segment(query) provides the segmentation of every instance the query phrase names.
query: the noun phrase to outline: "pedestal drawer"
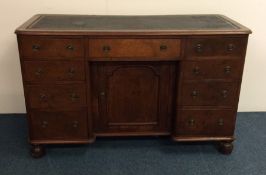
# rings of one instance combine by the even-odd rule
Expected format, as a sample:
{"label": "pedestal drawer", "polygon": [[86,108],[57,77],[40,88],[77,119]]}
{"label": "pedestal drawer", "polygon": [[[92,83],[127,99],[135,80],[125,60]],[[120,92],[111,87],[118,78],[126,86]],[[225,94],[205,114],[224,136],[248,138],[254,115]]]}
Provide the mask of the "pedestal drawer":
{"label": "pedestal drawer", "polygon": [[27,86],[27,94],[28,104],[30,108],[42,108],[42,109],[46,108],[53,109],[70,109],[84,107],[86,106],[86,88],[84,84],[68,84],[64,85],[48,85],[44,86],[40,85],[33,85]]}
{"label": "pedestal drawer", "polygon": [[26,81],[33,81],[42,82],[49,81],[47,82],[56,81],[84,81],[85,79],[85,66],[83,61],[32,61],[24,61],[23,66],[24,64],[24,77]]}
{"label": "pedestal drawer", "polygon": [[98,58],[123,58],[123,60],[137,60],[141,58],[145,58],[149,60],[156,59],[162,59],[175,60],[179,59],[181,47],[181,41],[178,39],[89,39],[89,50],[88,55],[89,59]]}
{"label": "pedestal drawer", "polygon": [[232,110],[223,110],[211,109],[207,110],[197,109],[195,110],[183,110],[177,111],[176,130],[177,134],[180,136],[232,136],[234,132],[235,121],[236,117],[236,112]]}
{"label": "pedestal drawer", "polygon": [[238,103],[238,83],[236,82],[224,82],[208,81],[206,82],[184,82],[182,86],[181,93],[181,100],[180,105],[187,106],[232,106]]}
{"label": "pedestal drawer", "polygon": [[32,110],[29,114],[30,118],[31,128],[31,139],[33,140],[56,139],[72,139],[76,140],[80,139],[84,139],[88,138],[88,132],[87,127],[88,125],[87,114],[86,110],[76,111],[59,112],[39,111]]}
{"label": "pedestal drawer", "polygon": [[55,58],[59,59],[68,58],[83,58],[84,56],[84,44],[83,39],[77,38],[55,38],[51,37],[31,36],[21,36],[20,38],[19,36],[20,47],[21,53],[24,58],[30,58],[34,59],[39,58],[48,59]]}
{"label": "pedestal drawer", "polygon": [[187,40],[186,51],[186,58],[188,59],[192,58],[209,57],[226,58],[224,57],[230,58],[228,57],[235,58],[240,58],[245,56],[246,45],[247,43],[247,38],[243,37],[244,38],[225,38],[221,37],[213,38],[207,37],[209,38],[197,38],[189,39]]}
{"label": "pedestal drawer", "polygon": [[183,79],[188,80],[212,79],[241,79],[242,75],[244,60],[238,59],[234,59],[230,60],[228,59],[224,60],[220,60],[216,59],[217,60],[211,60],[205,61],[207,60],[199,61],[185,61],[181,63],[181,72],[183,72]]}

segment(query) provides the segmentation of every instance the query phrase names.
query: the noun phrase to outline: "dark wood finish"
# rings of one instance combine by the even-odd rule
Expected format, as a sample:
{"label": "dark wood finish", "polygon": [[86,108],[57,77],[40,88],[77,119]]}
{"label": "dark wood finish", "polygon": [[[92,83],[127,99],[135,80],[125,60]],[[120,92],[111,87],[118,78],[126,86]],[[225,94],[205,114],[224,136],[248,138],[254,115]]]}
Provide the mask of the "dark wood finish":
{"label": "dark wood finish", "polygon": [[170,135],[174,141],[214,141],[220,143],[219,149],[222,153],[229,154],[233,150],[234,131],[248,36],[251,32],[249,29],[222,15],[177,15],[155,16],[97,16],[75,15],[36,15],[16,30],[18,41],[29,128],[30,143],[33,144],[32,157],[41,157],[45,151],[42,145],[49,144],[71,144],[92,143],[96,136],[149,136]]}
{"label": "dark wood finish", "polygon": [[95,129],[95,133],[108,133],[131,132],[135,133],[142,132],[170,132],[170,126],[171,116],[173,115],[171,103],[174,92],[172,91],[173,87],[173,73],[175,70],[175,64],[167,62],[161,63],[145,62],[137,63],[125,62],[111,63],[95,63],[92,67],[92,71],[93,87],[92,91],[93,96]]}
{"label": "dark wood finish", "polygon": [[35,82],[39,82],[66,81],[85,81],[85,69],[84,62],[82,61],[74,61],[68,62],[70,61],[51,61],[53,62],[47,61],[26,61],[24,62],[25,74],[25,81]]}
{"label": "dark wood finish", "polygon": [[211,60],[205,61],[207,60],[195,61],[186,61],[181,63],[181,67],[180,68],[183,73],[183,79],[189,80],[193,80],[216,79],[224,79],[231,80],[229,79],[236,80],[241,79],[241,76],[243,69],[244,60],[233,59],[224,59],[222,60],[218,59],[214,59],[216,60]]}
{"label": "dark wood finish", "polygon": [[182,105],[187,106],[227,106],[229,107],[237,104],[238,98],[238,83],[226,82],[218,81],[214,81],[208,82],[210,81],[206,82],[184,82],[181,88],[180,99]]}
{"label": "dark wood finish", "polygon": [[68,109],[73,108],[86,107],[86,88],[84,84],[80,85],[76,84],[68,84],[66,85],[31,85],[27,86],[27,92],[28,104],[30,108],[37,108],[41,109],[45,108],[54,109]]}
{"label": "dark wood finish", "polygon": [[72,39],[64,38],[54,38],[34,36],[24,36],[20,38],[21,46],[21,55],[25,58],[38,59],[36,58],[52,59],[56,58],[58,59],[71,58],[75,59],[76,58],[83,58],[84,56],[84,46],[83,41],[82,39],[70,38]]}
{"label": "dark wood finish", "polygon": [[213,57],[224,58],[242,58],[245,54],[246,46],[247,42],[247,38],[230,38],[224,37],[222,38],[218,37],[214,38],[210,38],[206,37],[207,38],[197,38],[189,39],[187,40],[186,53],[186,57],[187,59],[191,59],[196,58],[196,59],[210,57],[215,58]]}
{"label": "dark wood finish", "polygon": [[73,140],[84,139],[88,137],[87,124],[87,112],[86,110],[74,111],[59,111],[53,112],[49,111],[45,111],[33,110],[29,115],[31,122],[31,130],[32,128],[31,140],[55,139],[56,140]]}
{"label": "dark wood finish", "polygon": [[208,109],[189,109],[183,110],[185,109],[181,109],[177,111],[177,115],[176,128],[177,135],[180,135],[190,137],[201,136],[203,137],[232,136],[234,132],[235,120],[236,112],[233,110]]}

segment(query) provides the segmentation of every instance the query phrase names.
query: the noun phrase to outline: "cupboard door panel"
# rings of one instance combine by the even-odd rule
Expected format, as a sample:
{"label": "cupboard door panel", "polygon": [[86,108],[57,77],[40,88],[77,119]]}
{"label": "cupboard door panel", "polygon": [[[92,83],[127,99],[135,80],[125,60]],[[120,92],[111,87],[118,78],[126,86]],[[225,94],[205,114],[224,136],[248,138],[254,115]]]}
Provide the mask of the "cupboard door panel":
{"label": "cupboard door panel", "polygon": [[170,130],[170,119],[172,112],[171,105],[170,105],[173,95],[170,95],[173,85],[172,80],[175,65],[170,63],[157,64],[155,63],[137,63],[133,64],[121,63],[97,63],[96,69],[93,70],[95,75],[98,74],[98,77],[93,75],[98,81],[98,88],[95,86],[93,94],[97,94],[94,99],[94,104],[98,104],[98,112],[96,116],[98,115],[96,123],[99,132],[121,132],[119,131],[136,132],[166,131]]}

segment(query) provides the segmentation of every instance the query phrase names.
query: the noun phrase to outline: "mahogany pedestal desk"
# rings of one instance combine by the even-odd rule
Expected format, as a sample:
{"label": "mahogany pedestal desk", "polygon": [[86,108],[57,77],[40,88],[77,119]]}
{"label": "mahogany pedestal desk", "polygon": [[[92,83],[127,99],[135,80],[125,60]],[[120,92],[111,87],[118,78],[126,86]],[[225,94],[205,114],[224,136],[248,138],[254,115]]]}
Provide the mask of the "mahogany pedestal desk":
{"label": "mahogany pedestal desk", "polygon": [[29,141],[33,146],[31,152],[33,157],[41,157],[45,151],[43,146],[47,144],[78,144],[94,142],[96,137],[107,136],[170,136],[175,141],[214,141],[219,143],[221,153],[230,154],[233,148],[234,132],[240,89],[248,37],[251,32],[249,29],[222,15],[177,15],[155,16],[97,16],[75,15],[36,15],[16,30],[18,42],[27,113],[29,132]]}

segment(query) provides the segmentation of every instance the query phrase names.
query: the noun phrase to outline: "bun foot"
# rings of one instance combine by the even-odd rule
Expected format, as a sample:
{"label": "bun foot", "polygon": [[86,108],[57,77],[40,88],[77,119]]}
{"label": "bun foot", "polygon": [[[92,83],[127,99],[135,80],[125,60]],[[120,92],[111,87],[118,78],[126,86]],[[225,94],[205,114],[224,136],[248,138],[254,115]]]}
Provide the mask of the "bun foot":
{"label": "bun foot", "polygon": [[32,145],[31,152],[31,156],[34,158],[40,158],[45,155],[45,150],[44,146],[40,145]]}
{"label": "bun foot", "polygon": [[221,153],[227,155],[231,154],[233,150],[233,143],[231,142],[220,142],[219,144],[219,148],[218,148]]}

